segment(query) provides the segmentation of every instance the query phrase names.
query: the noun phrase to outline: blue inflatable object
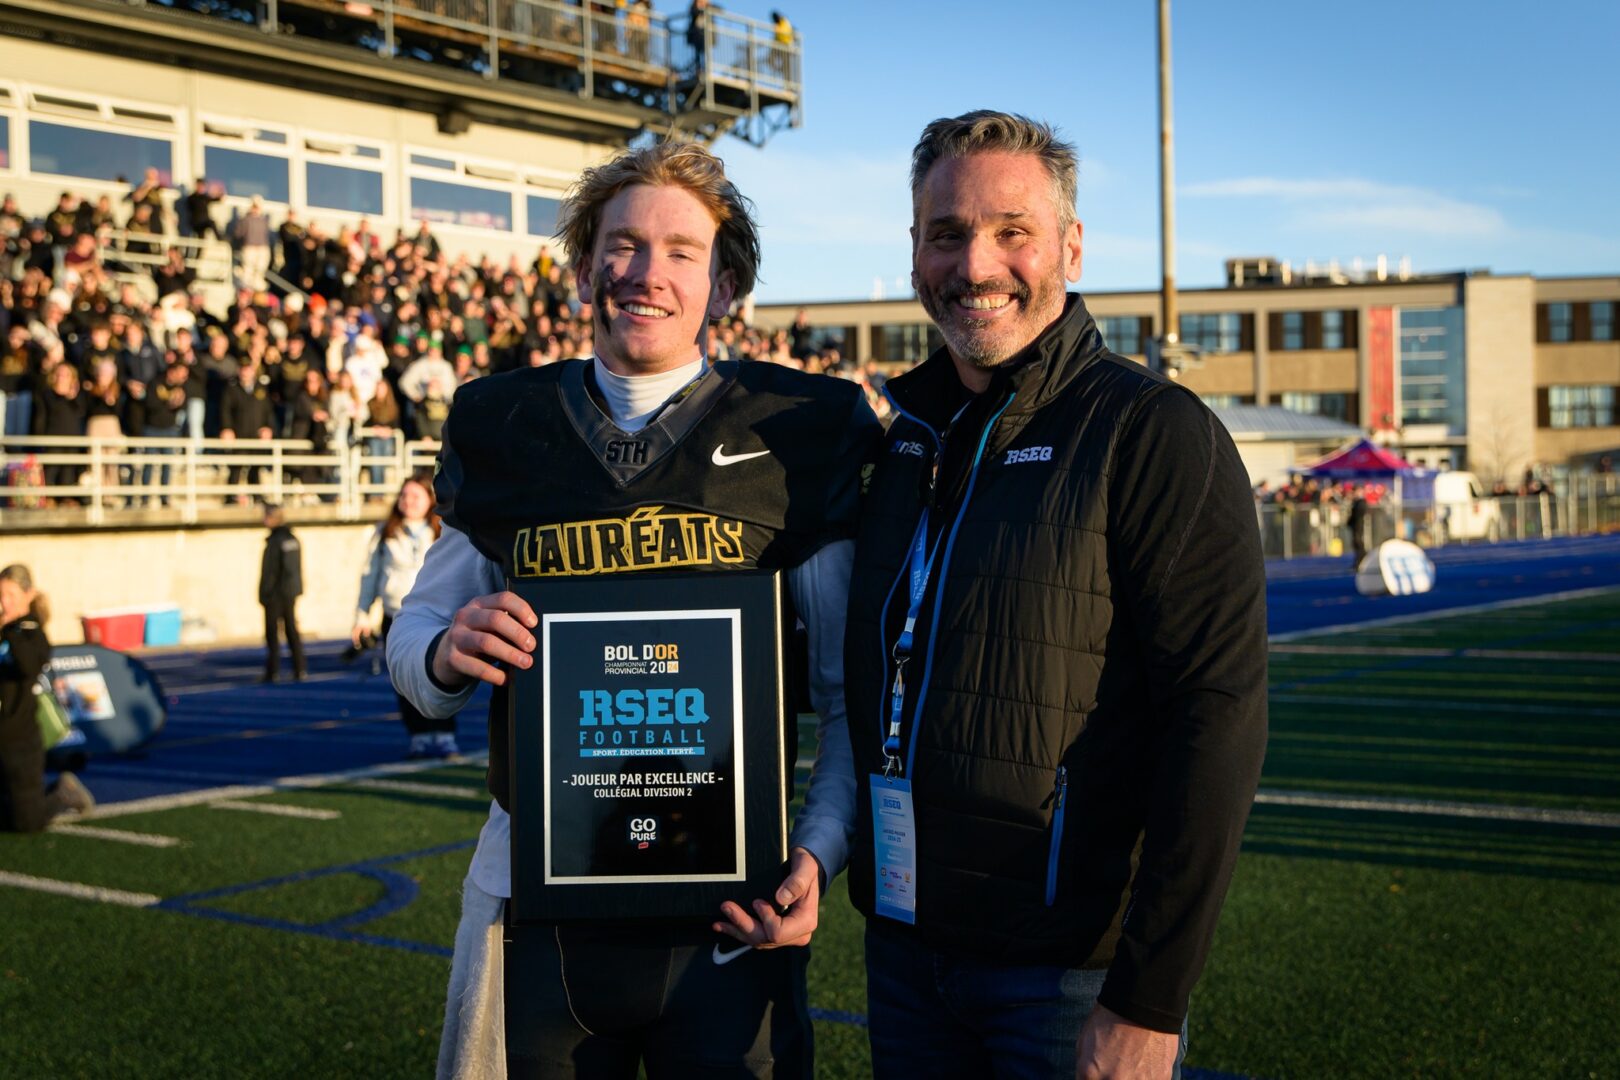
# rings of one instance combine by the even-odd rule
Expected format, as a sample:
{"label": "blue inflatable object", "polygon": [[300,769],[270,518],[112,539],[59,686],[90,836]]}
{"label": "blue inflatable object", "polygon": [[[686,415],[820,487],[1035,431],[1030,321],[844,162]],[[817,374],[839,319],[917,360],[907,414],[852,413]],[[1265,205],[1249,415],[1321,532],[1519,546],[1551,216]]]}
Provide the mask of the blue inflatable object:
{"label": "blue inflatable object", "polygon": [[75,753],[85,755],[120,754],[135,750],[152,739],[166,724],[166,710],[160,685],[147,667],[134,657],[94,644],[54,647],[45,673],[56,696],[71,718],[74,730],[51,754]]}

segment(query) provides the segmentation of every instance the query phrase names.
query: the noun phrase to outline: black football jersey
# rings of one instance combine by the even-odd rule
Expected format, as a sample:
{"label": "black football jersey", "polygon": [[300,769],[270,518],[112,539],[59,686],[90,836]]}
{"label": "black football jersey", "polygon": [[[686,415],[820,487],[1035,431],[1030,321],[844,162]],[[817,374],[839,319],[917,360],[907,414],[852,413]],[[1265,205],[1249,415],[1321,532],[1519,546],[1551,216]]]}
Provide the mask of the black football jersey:
{"label": "black football jersey", "polygon": [[[638,433],[626,433],[611,421],[595,387],[591,360],[514,371],[469,382],[458,390],[444,433],[434,481],[439,513],[512,579],[644,572],[786,569],[799,565],[827,543],[855,536],[861,467],[882,430],[857,385],[759,362],[712,364]],[[490,789],[506,806],[506,697],[499,687],[490,709]]]}

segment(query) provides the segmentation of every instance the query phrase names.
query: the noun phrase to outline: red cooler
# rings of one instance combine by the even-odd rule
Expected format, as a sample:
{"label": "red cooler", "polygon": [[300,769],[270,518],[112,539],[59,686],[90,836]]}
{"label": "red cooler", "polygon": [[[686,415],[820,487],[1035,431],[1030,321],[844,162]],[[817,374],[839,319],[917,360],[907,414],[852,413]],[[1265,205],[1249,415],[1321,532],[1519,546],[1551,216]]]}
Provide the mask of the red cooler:
{"label": "red cooler", "polygon": [[86,643],[98,645],[118,651],[126,651],[138,648],[143,644],[145,630],[146,614],[144,610],[131,611],[108,611],[87,614],[81,617]]}

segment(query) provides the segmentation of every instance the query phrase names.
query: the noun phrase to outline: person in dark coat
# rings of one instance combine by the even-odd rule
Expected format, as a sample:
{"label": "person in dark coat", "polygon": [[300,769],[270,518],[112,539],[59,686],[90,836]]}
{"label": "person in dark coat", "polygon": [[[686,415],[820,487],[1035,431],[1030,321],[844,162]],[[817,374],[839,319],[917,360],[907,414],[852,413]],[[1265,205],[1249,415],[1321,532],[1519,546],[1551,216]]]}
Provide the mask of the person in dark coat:
{"label": "person in dark coat", "polygon": [[[239,366],[237,379],[224,387],[221,397],[220,438],[234,441],[252,439],[267,441],[274,437],[274,412],[267,388],[260,382],[258,365],[245,361]],[[264,466],[231,465],[227,482],[232,485],[258,483]],[[240,504],[247,501],[247,492],[237,492],[236,499]]]}
{"label": "person in dark coat", "polygon": [[0,571],[0,831],[37,832],[62,813],[88,811],[95,801],[75,775],[66,771],[48,791],[44,782],[45,752],[36,715],[35,695],[51,649],[42,627],[49,617],[46,604],[26,567],[16,563]]}
{"label": "person in dark coat", "polygon": [[1369,508],[1365,490],[1358,488],[1355,492],[1348,516],[1348,524],[1352,537],[1354,568],[1359,568],[1368,550]]}
{"label": "person in dark coat", "polygon": [[274,504],[266,504],[263,523],[269,529],[262,561],[259,588],[259,601],[264,609],[266,652],[265,670],[260,682],[275,682],[280,666],[279,632],[284,630],[291,656],[294,681],[302,681],[306,675],[306,664],[295,612],[296,599],[302,594],[302,571],[301,544],[286,524],[282,508]]}

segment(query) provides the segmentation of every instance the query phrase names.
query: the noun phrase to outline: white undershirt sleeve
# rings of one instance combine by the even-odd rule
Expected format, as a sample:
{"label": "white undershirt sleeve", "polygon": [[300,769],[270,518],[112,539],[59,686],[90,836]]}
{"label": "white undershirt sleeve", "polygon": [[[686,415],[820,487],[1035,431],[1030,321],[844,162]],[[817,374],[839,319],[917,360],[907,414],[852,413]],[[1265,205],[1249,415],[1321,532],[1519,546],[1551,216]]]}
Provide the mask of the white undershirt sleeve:
{"label": "white undershirt sleeve", "polygon": [[830,543],[805,562],[789,571],[786,579],[796,608],[807,629],[811,702],[819,715],[817,751],[803,807],[793,825],[790,845],[805,847],[819,862],[828,881],[844,868],[854,828],[857,786],[844,698],[843,645],[849,584],[855,543],[847,540]]}

